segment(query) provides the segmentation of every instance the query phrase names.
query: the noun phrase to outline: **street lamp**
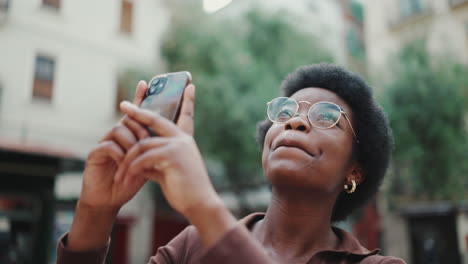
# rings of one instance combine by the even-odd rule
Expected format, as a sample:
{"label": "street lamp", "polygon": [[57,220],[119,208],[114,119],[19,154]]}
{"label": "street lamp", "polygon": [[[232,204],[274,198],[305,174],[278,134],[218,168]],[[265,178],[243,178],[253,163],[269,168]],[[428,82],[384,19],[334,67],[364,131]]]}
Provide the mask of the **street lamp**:
{"label": "street lamp", "polygon": [[203,10],[207,13],[213,13],[223,8],[232,2],[232,0],[203,0]]}

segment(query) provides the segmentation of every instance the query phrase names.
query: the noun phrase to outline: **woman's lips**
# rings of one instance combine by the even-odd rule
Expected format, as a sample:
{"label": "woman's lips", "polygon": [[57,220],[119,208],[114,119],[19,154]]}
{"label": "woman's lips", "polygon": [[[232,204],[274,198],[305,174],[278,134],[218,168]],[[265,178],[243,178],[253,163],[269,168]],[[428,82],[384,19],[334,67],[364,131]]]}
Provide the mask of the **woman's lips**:
{"label": "woman's lips", "polygon": [[309,155],[313,157],[317,156],[312,152],[307,149],[301,141],[293,139],[281,138],[283,139],[278,140],[274,145],[273,150],[275,150],[281,147],[288,147],[297,148],[303,151]]}

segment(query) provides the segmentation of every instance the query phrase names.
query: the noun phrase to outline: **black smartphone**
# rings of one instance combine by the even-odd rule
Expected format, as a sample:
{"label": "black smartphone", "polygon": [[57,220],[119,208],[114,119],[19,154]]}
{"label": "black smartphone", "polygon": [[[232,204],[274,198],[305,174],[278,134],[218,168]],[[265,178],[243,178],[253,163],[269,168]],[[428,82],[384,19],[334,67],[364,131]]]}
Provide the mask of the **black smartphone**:
{"label": "black smartphone", "polygon": [[145,97],[142,102],[140,107],[146,109],[157,112],[157,113],[174,122],[177,122],[179,116],[183,96],[185,88],[192,80],[190,72],[186,71],[180,71],[182,72],[167,73],[153,77],[148,84],[148,88]]}

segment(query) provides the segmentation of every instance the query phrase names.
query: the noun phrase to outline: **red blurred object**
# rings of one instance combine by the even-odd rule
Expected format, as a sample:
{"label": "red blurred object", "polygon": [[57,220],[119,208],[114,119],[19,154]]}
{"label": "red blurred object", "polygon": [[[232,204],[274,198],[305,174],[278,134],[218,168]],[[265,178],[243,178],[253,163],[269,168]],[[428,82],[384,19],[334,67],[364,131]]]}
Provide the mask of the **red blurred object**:
{"label": "red blurred object", "polygon": [[468,234],[466,235],[465,236],[465,247],[468,252]]}
{"label": "red blurred object", "polygon": [[375,248],[379,247],[379,216],[377,210],[376,202],[373,201],[365,208],[363,210],[362,216],[353,223],[353,233],[357,238],[362,245],[367,248],[371,250]]}
{"label": "red blurred object", "polygon": [[128,250],[129,234],[129,230],[134,220],[132,217],[118,217],[114,227],[114,231],[112,235],[112,240],[113,242],[111,246],[111,259],[112,259],[111,263],[116,264],[128,264]]}
{"label": "red blurred object", "polygon": [[154,220],[153,237],[153,250],[152,255],[154,255],[159,247],[166,245],[169,241],[182,231],[183,229],[189,225],[187,220],[181,216],[175,213],[168,213],[162,215],[158,213]]}

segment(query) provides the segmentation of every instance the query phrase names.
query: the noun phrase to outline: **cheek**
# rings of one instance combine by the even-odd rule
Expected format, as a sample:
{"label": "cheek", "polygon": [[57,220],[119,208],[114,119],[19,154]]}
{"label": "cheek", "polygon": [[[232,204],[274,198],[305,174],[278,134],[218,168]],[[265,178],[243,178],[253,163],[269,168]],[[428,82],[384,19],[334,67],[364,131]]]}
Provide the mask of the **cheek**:
{"label": "cheek", "polygon": [[264,141],[264,143],[262,151],[262,165],[264,172],[267,167],[268,160],[268,156],[270,152],[270,149],[272,141],[280,132],[280,131],[281,130],[274,126],[273,124],[267,132]]}
{"label": "cheek", "polygon": [[326,170],[330,173],[330,176],[336,179],[344,179],[346,176],[349,167],[351,163],[352,155],[352,142],[345,140],[329,140],[327,143],[326,151],[324,151],[323,160],[323,165],[326,166]]}

